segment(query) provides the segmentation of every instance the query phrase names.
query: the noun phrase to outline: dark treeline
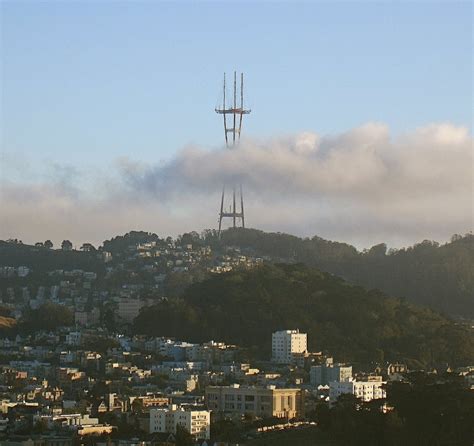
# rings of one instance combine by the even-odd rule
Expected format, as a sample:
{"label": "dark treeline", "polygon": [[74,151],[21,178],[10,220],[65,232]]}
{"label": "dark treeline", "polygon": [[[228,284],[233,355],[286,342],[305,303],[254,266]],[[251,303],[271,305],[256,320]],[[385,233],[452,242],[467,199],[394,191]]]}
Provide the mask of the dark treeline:
{"label": "dark treeline", "polygon": [[43,330],[46,331],[53,331],[61,327],[71,327],[74,323],[74,313],[64,305],[56,304],[51,302],[47,302],[36,309],[27,309],[19,320],[9,317],[10,310],[6,307],[0,305],[0,336],[6,336],[13,337],[18,334],[25,335],[31,335]]}
{"label": "dark treeline", "polygon": [[43,247],[37,247],[25,244],[0,241],[0,266],[11,266],[15,267],[24,265],[30,267],[35,274],[42,274],[56,269],[65,270],[81,269],[101,273],[105,270],[103,264],[95,251],[91,252],[85,252],[78,250],[65,251],[58,249],[50,249]]}
{"label": "dark treeline", "polygon": [[338,360],[355,362],[363,365],[397,360],[407,362],[411,368],[422,368],[442,362],[464,365],[474,362],[474,335],[471,330],[455,323],[430,309],[413,305],[401,299],[388,298],[378,290],[368,291],[361,287],[351,285],[334,276],[296,263],[296,265],[267,265],[247,271],[236,271],[214,277],[188,286],[181,299],[171,299],[143,311],[135,321],[134,330],[138,333],[161,336],[172,336],[193,341],[222,340],[258,350],[269,355],[272,332],[279,329],[298,328],[308,333],[310,350],[316,351],[324,350],[336,356]]}
{"label": "dark treeline", "polygon": [[156,234],[143,231],[130,231],[130,232],[121,236],[117,236],[109,240],[104,241],[103,245],[103,249],[112,253],[113,254],[120,254],[126,252],[129,247],[138,244],[150,242],[156,242],[158,246],[166,244],[166,241],[170,242],[173,239],[169,236],[166,240],[161,238]]}
{"label": "dark treeline", "polygon": [[443,376],[414,373],[408,375],[407,382],[395,382],[387,384],[386,412],[380,410],[380,400],[363,403],[353,395],[342,395],[332,409],[322,402],[311,415],[317,421],[320,428],[329,433],[337,445],[352,446],[472,446],[474,439],[474,392],[468,391],[462,377],[448,374]]}
{"label": "dark treeline", "polygon": [[226,231],[223,235],[222,242],[229,245],[234,245],[244,249],[252,249],[261,254],[279,258],[283,261],[300,262],[337,275],[351,282],[370,288],[377,288],[390,295],[398,297],[404,297],[415,303],[426,305],[452,315],[470,317],[474,317],[474,235],[453,236],[451,242],[441,245],[432,241],[424,241],[411,247],[395,250],[387,250],[386,244],[379,244],[366,251],[360,252],[350,245],[343,243],[328,241],[317,237],[302,239],[291,235],[279,233],[268,233],[252,229],[234,229]]}
{"label": "dark treeline", "polygon": [[67,326],[72,326],[74,323],[74,316],[71,310],[63,305],[53,304],[55,303],[47,302],[37,309],[30,309],[25,312],[17,325],[16,330],[17,331],[22,334],[34,334],[41,330],[52,331],[60,327]]}

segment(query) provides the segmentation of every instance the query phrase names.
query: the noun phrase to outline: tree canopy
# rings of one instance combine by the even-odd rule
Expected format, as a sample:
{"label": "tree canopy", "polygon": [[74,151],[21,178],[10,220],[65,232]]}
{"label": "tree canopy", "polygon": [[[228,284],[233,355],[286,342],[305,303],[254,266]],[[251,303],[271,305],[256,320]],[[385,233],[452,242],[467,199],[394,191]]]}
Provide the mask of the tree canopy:
{"label": "tree canopy", "polygon": [[35,310],[28,310],[20,321],[18,329],[23,332],[33,333],[39,330],[53,330],[59,327],[73,325],[74,321],[73,313],[67,307],[49,302],[47,302]]}
{"label": "tree canopy", "polygon": [[252,250],[260,254],[278,258],[286,262],[300,262],[337,275],[353,283],[369,288],[377,288],[392,296],[403,297],[415,303],[426,305],[455,316],[474,317],[474,235],[468,233],[464,236],[454,235],[449,243],[443,245],[427,240],[410,247],[397,250],[387,250],[386,245],[382,243],[362,252],[348,244],[330,241],[317,237],[303,239],[295,236],[281,233],[267,233],[259,230],[238,228],[225,231],[220,242]]}
{"label": "tree canopy", "polygon": [[331,434],[337,445],[352,446],[376,446],[380,445],[401,446],[445,446],[450,445],[471,446],[474,439],[474,393],[467,388],[461,377],[450,374],[441,376],[434,374],[410,373],[405,382],[392,382],[387,384],[387,411],[380,410],[383,400],[375,400],[364,403],[351,394],[342,395],[331,409],[323,403],[316,407],[315,418],[320,428]]}
{"label": "tree canopy", "polygon": [[182,298],[164,301],[140,313],[134,324],[134,331],[151,335],[172,336],[198,341],[216,339],[248,347],[256,347],[268,356],[271,343],[271,334],[274,330],[297,328],[308,333],[309,348],[313,351],[323,350],[334,355],[340,360],[367,364],[384,360],[408,362],[412,367],[424,367],[436,363],[465,364],[474,362],[474,335],[469,329],[453,322],[435,311],[411,304],[402,299],[390,298],[377,290],[368,291],[361,287],[352,285],[330,274],[301,265],[267,265],[248,271],[236,271],[212,277],[187,288]]}

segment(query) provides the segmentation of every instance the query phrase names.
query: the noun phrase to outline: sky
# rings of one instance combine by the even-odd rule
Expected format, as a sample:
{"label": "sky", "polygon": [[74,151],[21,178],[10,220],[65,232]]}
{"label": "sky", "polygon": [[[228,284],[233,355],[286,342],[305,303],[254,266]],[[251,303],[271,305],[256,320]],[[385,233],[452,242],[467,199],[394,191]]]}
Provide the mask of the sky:
{"label": "sky", "polygon": [[[0,238],[19,238],[28,242],[47,239],[98,242],[136,228],[165,235],[216,227],[220,187],[227,177],[244,184],[247,225],[261,229],[346,241],[361,248],[385,241],[392,246],[402,246],[426,239],[448,240],[451,234],[471,232],[473,225],[472,98],[473,7],[471,2],[299,2],[17,1],[0,1],[1,26],[0,169]],[[224,151],[222,120],[213,111],[221,97],[222,73],[235,70],[245,72],[246,102],[253,112],[244,118],[243,139],[238,154]]]}

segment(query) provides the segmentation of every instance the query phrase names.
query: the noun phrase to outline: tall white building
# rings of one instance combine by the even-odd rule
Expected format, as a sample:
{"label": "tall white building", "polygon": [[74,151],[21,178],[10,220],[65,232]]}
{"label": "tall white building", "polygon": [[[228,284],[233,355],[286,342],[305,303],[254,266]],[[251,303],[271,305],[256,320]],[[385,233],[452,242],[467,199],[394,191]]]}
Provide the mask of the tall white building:
{"label": "tall white building", "polygon": [[387,383],[381,380],[375,381],[355,381],[351,380],[346,382],[338,382],[334,381],[329,383],[329,395],[330,403],[336,402],[339,396],[343,394],[353,394],[358,398],[365,402],[386,397],[386,392],[383,386]]}
{"label": "tall white building", "polygon": [[307,352],[307,333],[300,333],[299,330],[283,330],[272,333],[272,361],[277,363],[288,364],[294,362],[294,355]]}
{"label": "tall white building", "polygon": [[150,422],[149,433],[158,432],[171,433],[175,434],[179,424],[192,434],[196,439],[210,439],[210,411],[204,410],[192,410],[184,409],[176,405],[171,405],[167,408],[154,408],[150,409]]}

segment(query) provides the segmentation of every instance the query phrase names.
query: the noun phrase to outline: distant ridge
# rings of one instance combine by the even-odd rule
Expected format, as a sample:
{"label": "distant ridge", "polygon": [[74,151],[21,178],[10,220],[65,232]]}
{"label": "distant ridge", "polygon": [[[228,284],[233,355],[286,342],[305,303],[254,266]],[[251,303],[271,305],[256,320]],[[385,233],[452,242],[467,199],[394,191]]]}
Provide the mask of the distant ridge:
{"label": "distant ridge", "polygon": [[[378,244],[368,250],[361,252],[349,244],[326,240],[319,237],[302,238],[282,233],[268,233],[261,230],[236,228],[224,231],[220,240],[216,231],[206,230],[200,234],[193,232],[184,234],[177,239],[178,243],[207,244],[217,249],[232,245],[280,263],[302,263],[339,276],[352,283],[369,288],[376,288],[390,295],[406,299],[412,302],[424,305],[455,317],[474,318],[474,234],[454,235],[450,242],[441,245],[436,242],[425,240],[413,246],[396,250],[387,250],[386,244]],[[26,265],[41,271],[59,268],[86,268],[98,272],[103,271],[103,265],[98,259],[96,253],[40,249],[33,246],[0,241],[0,264],[13,266]],[[133,231],[103,242],[103,249],[115,253],[125,252],[129,245],[151,241],[162,243],[172,238],[161,237],[154,233],[141,231]]]}

